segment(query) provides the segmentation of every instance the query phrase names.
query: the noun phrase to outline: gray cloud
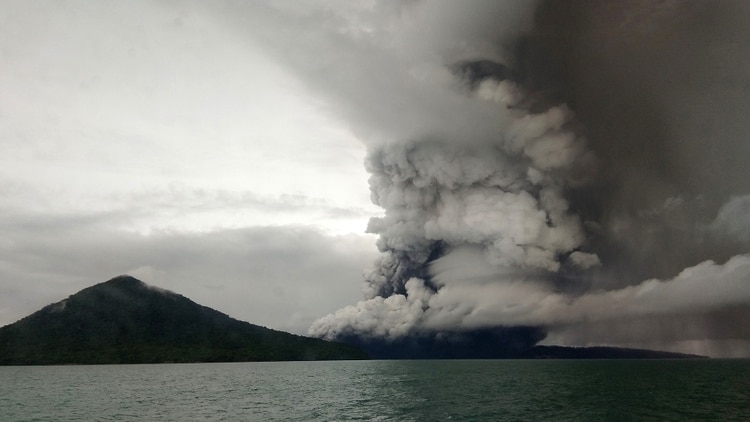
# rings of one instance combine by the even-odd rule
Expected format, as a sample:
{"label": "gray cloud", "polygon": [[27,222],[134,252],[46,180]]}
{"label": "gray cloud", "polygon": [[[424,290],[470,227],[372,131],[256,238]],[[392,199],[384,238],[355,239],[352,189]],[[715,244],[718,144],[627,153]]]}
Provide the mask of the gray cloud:
{"label": "gray cloud", "polygon": [[1,243],[0,276],[4,281],[0,298],[0,323],[9,323],[47,304],[61,299],[94,283],[104,281],[114,275],[128,273],[154,285],[175,291],[237,318],[279,329],[302,333],[315,318],[361,297],[360,287],[351,281],[361,279],[362,268],[373,258],[372,240],[368,237],[353,235],[330,236],[306,227],[261,227],[214,231],[206,233],[155,232],[147,236],[103,228],[107,216],[74,217],[70,218],[48,217],[42,228],[39,217],[35,216],[26,224],[10,224],[3,226],[4,237]]}
{"label": "gray cloud", "polygon": [[741,242],[746,245],[750,244],[750,195],[732,197],[728,202],[721,206],[714,220],[709,226],[710,231],[722,239],[729,239]]}
{"label": "gray cloud", "polygon": [[[332,338],[362,331],[376,337],[397,337],[420,331],[459,329],[469,330],[491,326],[499,321],[512,326],[550,326],[555,337],[565,343],[585,342],[616,343],[705,341],[710,339],[735,340],[737,348],[744,341],[744,353],[750,352],[747,325],[740,323],[750,315],[750,285],[746,282],[750,274],[750,255],[738,255],[722,265],[707,261],[684,270],[674,278],[667,280],[651,280],[617,290],[591,292],[575,297],[556,292],[545,282],[518,275],[505,275],[503,283],[497,283],[491,268],[468,253],[464,259],[473,259],[473,270],[444,274],[439,278],[443,285],[437,292],[427,289],[421,280],[412,277],[406,284],[406,293],[376,298],[347,307],[316,322],[312,330],[324,329]],[[459,266],[455,263],[441,263],[442,257],[434,264],[452,270]],[[482,273],[475,265],[484,265],[487,272]],[[706,351],[693,349],[697,354]]]}
{"label": "gray cloud", "polygon": [[[525,324],[544,325],[558,342],[596,343],[594,324],[641,327],[650,317],[659,322],[680,315],[699,327],[723,321],[723,309],[745,309],[748,302],[745,279],[744,199],[748,192],[747,96],[746,59],[750,50],[745,22],[750,10],[745,2],[581,2],[468,2],[459,7],[445,2],[375,3],[370,6],[265,8],[251,19],[258,40],[327,100],[332,110],[346,120],[368,147],[367,165],[373,202],[385,209],[385,216],[372,219],[368,231],[379,235],[378,248],[383,253],[366,276],[370,298],[318,320],[309,332],[330,337],[354,335],[396,337],[431,329],[449,330]],[[710,340],[725,341],[721,334],[697,328],[678,336],[679,326],[663,323],[643,336],[641,345],[652,344],[659,335],[670,349],[697,345],[718,354]],[[731,350],[741,350],[748,333],[735,329]],[[600,341],[639,344],[637,339],[602,336]],[[709,288],[716,292],[709,298],[701,293]],[[572,335],[576,328],[592,336]]]}
{"label": "gray cloud", "polygon": [[719,243],[707,243],[695,229],[712,221],[719,208],[732,197],[747,194],[747,166],[741,163],[750,155],[746,141],[749,125],[739,115],[750,109],[744,70],[750,45],[744,23],[750,12],[746,3],[729,1],[718,4],[689,1],[663,2],[631,1],[603,4],[583,0],[563,3],[547,2],[538,10],[538,27],[518,49],[529,85],[571,105],[585,129],[591,147],[608,171],[602,172],[595,186],[572,196],[572,206],[605,231],[596,240],[599,254],[611,270],[606,276],[630,284],[651,276],[667,277],[708,257],[722,261],[744,249],[726,249]]}

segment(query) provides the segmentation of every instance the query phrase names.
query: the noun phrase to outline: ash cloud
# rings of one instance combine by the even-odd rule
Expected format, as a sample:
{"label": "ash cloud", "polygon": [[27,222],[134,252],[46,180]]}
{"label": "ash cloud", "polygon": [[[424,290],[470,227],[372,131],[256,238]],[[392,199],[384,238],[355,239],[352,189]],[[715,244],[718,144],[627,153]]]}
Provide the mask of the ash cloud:
{"label": "ash cloud", "polygon": [[368,230],[377,235],[381,257],[365,273],[364,300],[316,320],[308,332],[312,335],[394,345],[437,343],[425,340],[452,335],[472,339],[471,333],[525,327],[531,344],[547,332],[549,341],[567,344],[655,345],[671,350],[719,355],[750,354],[750,335],[734,321],[750,316],[747,200],[750,176],[748,135],[750,34],[745,24],[750,14],[747,2],[640,1],[440,2],[383,2],[264,7],[261,21],[248,18],[259,41],[307,82],[367,145],[372,199],[385,213],[371,220]]}

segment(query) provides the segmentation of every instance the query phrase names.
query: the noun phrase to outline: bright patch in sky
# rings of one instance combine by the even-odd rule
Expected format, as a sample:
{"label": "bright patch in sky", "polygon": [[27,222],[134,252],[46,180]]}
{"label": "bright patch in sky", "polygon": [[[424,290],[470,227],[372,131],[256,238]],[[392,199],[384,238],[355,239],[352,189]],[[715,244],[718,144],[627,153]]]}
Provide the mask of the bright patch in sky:
{"label": "bright patch in sky", "polygon": [[88,3],[84,9],[65,2],[45,3],[45,13],[32,13],[33,5],[20,2],[6,6],[0,31],[3,41],[0,52],[4,69],[0,74],[0,147],[0,179],[5,213],[106,214],[115,228],[147,234],[155,230],[198,231],[266,225],[307,225],[332,233],[364,233],[367,219],[379,211],[369,201],[366,174],[362,165],[365,148],[341,125],[328,117],[322,104],[282,68],[263,57],[252,43],[203,14],[163,8],[153,3]]}

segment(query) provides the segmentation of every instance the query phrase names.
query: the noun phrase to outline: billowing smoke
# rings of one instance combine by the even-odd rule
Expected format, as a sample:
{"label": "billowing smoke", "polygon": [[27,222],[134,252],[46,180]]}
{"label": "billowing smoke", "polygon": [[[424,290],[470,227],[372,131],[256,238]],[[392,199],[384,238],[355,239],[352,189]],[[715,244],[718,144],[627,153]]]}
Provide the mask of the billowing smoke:
{"label": "billowing smoke", "polygon": [[396,347],[450,348],[464,340],[488,347],[494,341],[522,349],[540,340],[569,344],[606,344],[661,348],[719,355],[750,354],[750,335],[747,325],[750,309],[750,135],[750,28],[750,5],[747,1],[542,1],[439,1],[344,3],[269,8],[254,25],[284,29],[264,41],[312,87],[323,94],[332,108],[367,145],[372,200],[385,211],[368,224],[383,255],[365,274],[365,299],[315,321],[309,334]]}
{"label": "billowing smoke", "polygon": [[584,250],[585,232],[580,218],[570,211],[564,192],[572,186],[586,183],[596,162],[585,141],[570,128],[574,115],[564,106],[555,106],[534,114],[523,104],[527,97],[516,82],[488,73],[482,81],[468,80],[464,85],[476,87],[464,94],[495,109],[495,119],[503,121],[504,130],[491,139],[445,139],[427,136],[421,139],[380,145],[370,149],[367,160],[373,201],[385,209],[385,217],[372,219],[368,230],[379,235],[378,246],[383,255],[366,277],[368,293],[372,298],[319,320],[311,329],[312,334],[335,338],[355,333],[372,337],[400,338],[424,330],[434,331],[475,329],[517,323],[500,319],[476,324],[472,320],[481,309],[462,296],[472,290],[493,294],[492,306],[530,298],[495,294],[495,287],[541,283],[600,264],[597,256]]}

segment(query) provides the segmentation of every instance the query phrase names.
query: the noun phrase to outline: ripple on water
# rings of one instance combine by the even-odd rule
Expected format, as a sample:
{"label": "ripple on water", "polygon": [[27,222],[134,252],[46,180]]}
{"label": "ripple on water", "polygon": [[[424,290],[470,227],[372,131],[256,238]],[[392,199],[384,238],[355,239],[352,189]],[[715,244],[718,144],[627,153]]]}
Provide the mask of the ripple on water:
{"label": "ripple on water", "polygon": [[72,421],[76,420],[249,421],[321,421],[344,420],[405,421],[557,420],[744,420],[750,412],[750,360],[647,361],[363,361],[206,364],[36,367],[0,367],[0,420]]}

